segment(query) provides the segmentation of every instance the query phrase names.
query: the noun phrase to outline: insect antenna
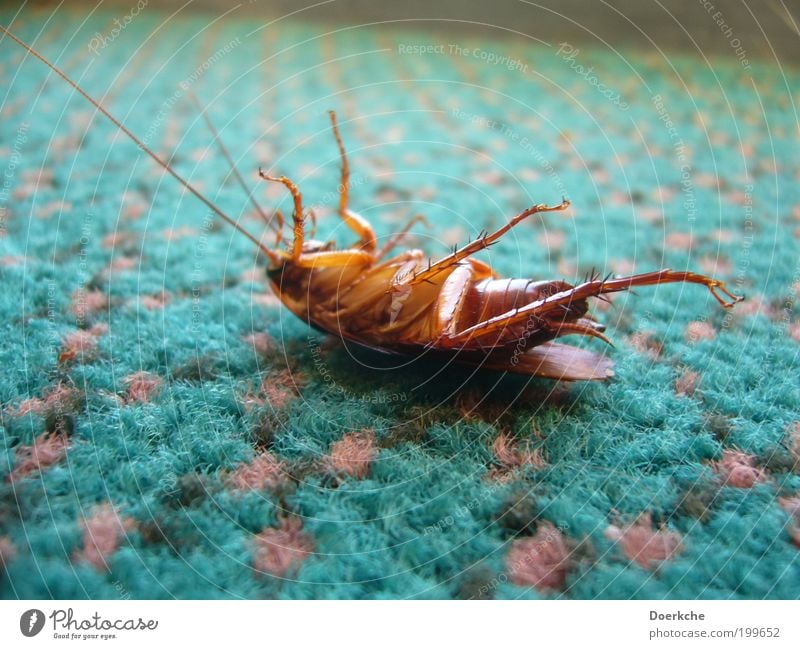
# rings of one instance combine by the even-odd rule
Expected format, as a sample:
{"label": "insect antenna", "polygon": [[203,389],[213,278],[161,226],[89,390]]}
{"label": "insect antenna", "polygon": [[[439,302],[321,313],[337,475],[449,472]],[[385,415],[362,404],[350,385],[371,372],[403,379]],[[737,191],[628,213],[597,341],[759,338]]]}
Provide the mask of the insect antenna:
{"label": "insect antenna", "polygon": [[190,90],[187,93],[190,99],[204,120],[206,125],[213,137],[214,142],[227,162],[238,183],[246,194],[250,202],[266,224],[280,237],[280,232],[270,218],[256,200],[254,196],[253,191],[248,188],[244,179],[236,166],[234,161],[228,149],[221,138],[211,119],[194,92]]}
{"label": "insect antenna", "polygon": [[165,161],[144,144],[141,140],[126,127],[95,99],[85,91],[63,71],[48,60],[40,53],[16,36],[1,24],[0,31],[6,35],[53,71],[88,101],[141,149],[180,183],[186,189],[202,202],[218,216],[254,243],[263,252],[267,255],[273,264],[279,264],[279,257],[207,198],[190,183],[179,174]]}

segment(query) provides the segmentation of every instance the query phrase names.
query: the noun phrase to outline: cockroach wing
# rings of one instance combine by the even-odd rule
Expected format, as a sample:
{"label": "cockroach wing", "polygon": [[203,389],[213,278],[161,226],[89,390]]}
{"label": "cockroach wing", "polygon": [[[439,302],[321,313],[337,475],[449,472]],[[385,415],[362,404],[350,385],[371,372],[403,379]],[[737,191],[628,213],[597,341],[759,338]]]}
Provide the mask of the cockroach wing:
{"label": "cockroach wing", "polygon": [[419,355],[428,359],[455,363],[479,368],[511,372],[551,379],[568,381],[587,380],[605,380],[614,376],[613,361],[600,354],[562,343],[548,342],[538,345],[520,353],[513,349],[484,352],[472,350],[432,350],[410,345],[389,348],[367,343],[349,334],[341,338],[359,346],[380,353],[394,356],[399,355],[413,357]]}
{"label": "cockroach wing", "polygon": [[613,362],[604,356],[584,349],[561,343],[548,342],[528,349],[523,353],[489,353],[481,364],[482,367],[519,373],[560,380],[603,380],[613,376]]}

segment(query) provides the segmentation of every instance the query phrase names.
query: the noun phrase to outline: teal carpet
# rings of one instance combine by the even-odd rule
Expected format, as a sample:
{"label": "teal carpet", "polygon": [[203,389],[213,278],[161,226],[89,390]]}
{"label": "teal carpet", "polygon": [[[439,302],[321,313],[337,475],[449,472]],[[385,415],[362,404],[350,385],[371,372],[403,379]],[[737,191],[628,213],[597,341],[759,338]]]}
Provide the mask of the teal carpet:
{"label": "teal carpet", "polygon": [[[256,181],[258,165],[294,178],[319,216],[320,236],[353,241],[334,215],[339,159],[325,111],[337,109],[352,168],[352,207],[372,222],[383,241],[415,213],[428,216],[407,242],[435,257],[537,202],[572,199],[571,211],[522,224],[483,257],[506,276],[577,279],[589,271],[626,273],[668,267],[712,273],[749,298],[728,314],[701,287],[680,285],[645,288],[594,307],[616,348],[590,344],[615,359],[617,375],[606,384],[568,384],[413,363],[400,368],[311,330],[280,305],[266,284],[263,263],[247,240],[219,222],[59,79],[6,38],[0,45],[0,215],[0,311],[2,322],[0,489],[0,592],[4,598],[789,598],[800,597],[800,264],[800,161],[797,154],[798,72],[756,62],[580,48],[544,43],[312,25],[284,20],[259,30],[259,20],[183,14],[171,19],[149,8],[117,30],[114,13],[21,13],[12,28],[55,61],[252,233],[265,230],[186,93],[197,92],[261,206],[292,210],[283,188]],[[421,54],[413,45],[443,45]]]}

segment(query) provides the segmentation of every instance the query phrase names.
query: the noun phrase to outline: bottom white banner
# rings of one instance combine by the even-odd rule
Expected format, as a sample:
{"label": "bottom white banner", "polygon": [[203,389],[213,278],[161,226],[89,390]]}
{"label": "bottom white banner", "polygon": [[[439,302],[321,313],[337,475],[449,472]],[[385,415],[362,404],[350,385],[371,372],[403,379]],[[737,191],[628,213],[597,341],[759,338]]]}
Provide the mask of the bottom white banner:
{"label": "bottom white banner", "polygon": [[146,643],[178,647],[190,642],[204,646],[219,643],[281,645],[344,647],[408,646],[411,641],[425,647],[440,642],[448,646],[498,647],[503,643],[583,642],[586,647],[606,646],[623,647],[694,645],[698,646],[779,647],[798,644],[797,621],[800,605],[792,601],[593,601],[487,602],[375,601],[354,602],[338,601],[126,601],[0,601],[0,638],[4,647],[47,646],[90,646],[139,647]]}

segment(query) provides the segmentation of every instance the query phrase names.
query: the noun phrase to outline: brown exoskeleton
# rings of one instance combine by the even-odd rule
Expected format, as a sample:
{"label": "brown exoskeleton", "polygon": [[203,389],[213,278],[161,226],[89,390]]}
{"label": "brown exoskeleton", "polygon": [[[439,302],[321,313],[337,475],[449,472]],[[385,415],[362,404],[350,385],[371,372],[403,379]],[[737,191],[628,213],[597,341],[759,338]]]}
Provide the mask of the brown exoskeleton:
{"label": "brown exoskeleton", "polygon": [[275,248],[264,246],[194,188],[62,72],[4,28],[0,29],[59,74],[209,208],[252,240],[270,259],[267,275],[276,294],[294,314],[316,328],[355,343],[384,352],[414,355],[430,353],[469,365],[565,380],[602,380],[612,375],[612,362],[600,354],[552,341],[570,333],[609,341],[603,334],[604,326],[590,317],[588,299],[641,286],[675,282],[704,284],[723,307],[728,308],[743,298],[731,294],[721,281],[702,275],[667,269],[624,277],[590,277],[576,286],[560,280],[505,279],[498,276],[490,266],[472,256],[495,243],[513,227],[534,214],[562,210],[570,204],[565,200],[556,206],[536,205],[519,213],[497,231],[483,235],[435,263],[427,262],[422,251],[413,249],[385,259],[420,216],[413,219],[379,250],[374,230],[367,221],[349,209],[349,166],[333,111],[329,114],[342,160],[342,175],[338,215],[359,239],[355,245],[343,250],[334,249],[334,243],[305,239],[305,214],[300,191],[290,179],[259,173],[264,180],[282,183],[293,194],[293,233],[290,250],[281,249],[283,217],[278,212]]}

